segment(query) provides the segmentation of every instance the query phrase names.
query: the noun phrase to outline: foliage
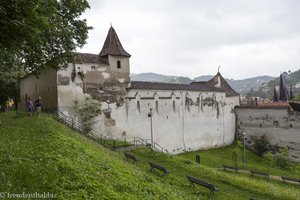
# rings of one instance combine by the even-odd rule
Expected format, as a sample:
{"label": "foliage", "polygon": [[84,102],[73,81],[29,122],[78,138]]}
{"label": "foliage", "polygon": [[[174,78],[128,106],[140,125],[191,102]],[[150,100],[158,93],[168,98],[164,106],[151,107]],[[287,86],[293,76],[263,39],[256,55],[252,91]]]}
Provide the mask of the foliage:
{"label": "foliage", "polygon": [[[232,161],[232,151],[236,148],[236,144],[231,144],[233,145],[213,149],[196,151],[194,152],[187,152],[180,155],[186,159],[190,159],[194,160],[196,155],[201,154],[201,164],[213,168],[218,168],[220,169],[224,167],[221,165],[227,165],[231,166],[233,162]],[[264,157],[261,157],[249,149],[246,149],[247,161],[247,166],[246,164],[247,169],[251,170],[260,171],[265,171],[268,167],[268,166]],[[274,165],[271,167],[270,172],[271,174],[279,176],[285,176],[300,177],[300,163],[292,163],[292,167],[288,170],[280,168],[276,165],[276,156],[274,156]],[[242,165],[242,160],[239,160],[239,165]]]}
{"label": "foliage", "polygon": [[263,156],[265,152],[266,153],[269,150],[270,144],[267,139],[265,135],[262,135],[262,136],[258,138],[259,137],[254,137],[254,144],[253,146],[255,151],[258,155]]}
{"label": "foliage", "polygon": [[[292,72],[290,70],[287,72],[283,72],[286,83],[288,85],[287,89],[288,88],[297,84],[298,82],[299,84],[300,76],[300,70],[299,70]],[[262,89],[260,86],[259,91],[252,91],[246,92],[252,96],[255,96],[265,98],[273,99],[274,95],[274,90],[272,89],[268,90],[266,93],[261,90]],[[270,88],[274,88],[275,86],[279,86],[280,80],[280,78],[278,77],[268,82],[269,89]],[[293,88],[293,94],[295,95],[300,94],[300,89],[298,88]]]}
{"label": "foliage", "polygon": [[7,88],[18,88],[18,80],[27,73],[33,72],[38,75],[40,69],[47,67],[51,67],[57,69],[61,67],[66,67],[68,63],[74,59],[74,52],[77,47],[82,47],[85,43],[88,36],[88,31],[92,27],[88,27],[85,20],[79,17],[90,6],[86,0],[77,1],[69,0],[1,0],[0,3],[0,68],[0,96],[8,97],[13,97],[18,95],[16,90],[7,90]]}
{"label": "foliage", "polygon": [[263,157],[264,157],[264,161],[266,162],[267,168],[268,173],[270,174],[270,170],[272,166],[273,168],[274,162],[274,158],[272,153],[270,152],[266,152],[268,153],[265,153]]}
{"label": "foliage", "polygon": [[286,169],[290,167],[289,157],[288,159],[289,152],[288,147],[285,146],[280,149],[280,153],[281,154],[277,155],[276,160],[277,167],[278,165],[281,169],[282,168]]}
{"label": "foliage", "polygon": [[295,96],[293,100],[300,101],[300,93],[296,96]]}
{"label": "foliage", "polygon": [[242,146],[243,148],[241,141],[237,140],[236,143],[235,147],[232,151],[232,158],[234,162],[235,167],[238,167],[238,161],[241,159],[242,155]]}
{"label": "foliage", "polygon": [[84,101],[81,103],[80,104],[78,100],[74,100],[74,106],[73,106],[75,110],[79,115],[83,125],[83,129],[85,133],[89,133],[92,129],[93,124],[95,124],[94,118],[100,113],[101,104],[98,100],[94,99],[91,97],[85,97]]}

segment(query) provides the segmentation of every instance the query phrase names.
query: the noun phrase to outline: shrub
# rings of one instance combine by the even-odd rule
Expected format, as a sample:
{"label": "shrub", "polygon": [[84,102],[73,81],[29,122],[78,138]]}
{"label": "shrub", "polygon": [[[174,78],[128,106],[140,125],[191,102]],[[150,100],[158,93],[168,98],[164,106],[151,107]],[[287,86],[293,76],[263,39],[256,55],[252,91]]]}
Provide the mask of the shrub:
{"label": "shrub", "polygon": [[253,146],[255,151],[258,155],[262,156],[269,150],[270,146],[270,144],[267,139],[265,135],[262,135],[262,136],[258,138],[259,137],[254,137],[254,144]]}
{"label": "shrub", "polygon": [[280,149],[280,153],[276,158],[276,163],[278,167],[286,169],[290,167],[290,164],[288,156],[289,152],[288,148],[285,146]]}
{"label": "shrub", "polygon": [[267,170],[270,175],[270,170],[271,168],[274,164],[274,158],[272,153],[270,152],[266,152],[268,153],[265,153],[263,157],[264,157],[264,161],[266,162],[267,166]]}
{"label": "shrub", "polygon": [[85,133],[89,133],[92,129],[92,125],[95,123],[93,119],[98,115],[100,111],[101,103],[97,100],[94,99],[90,97],[86,97],[82,103],[80,104],[78,100],[75,100],[74,102],[74,106],[73,106],[76,112],[79,113],[81,121],[82,121],[83,129]]}
{"label": "shrub", "polygon": [[242,146],[242,145],[241,141],[237,140],[236,145],[232,152],[232,158],[234,162],[235,167],[239,166],[238,165],[238,162],[241,157],[242,151],[241,152]]}

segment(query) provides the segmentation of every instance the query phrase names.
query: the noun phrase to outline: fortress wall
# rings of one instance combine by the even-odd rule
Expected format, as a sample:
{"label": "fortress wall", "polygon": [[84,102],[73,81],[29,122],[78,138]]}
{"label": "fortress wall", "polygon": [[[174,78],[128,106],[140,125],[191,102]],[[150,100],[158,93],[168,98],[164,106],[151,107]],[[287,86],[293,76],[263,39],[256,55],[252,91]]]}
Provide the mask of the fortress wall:
{"label": "fortress wall", "polygon": [[259,137],[265,135],[270,143],[275,146],[288,146],[290,152],[290,156],[293,160],[300,161],[300,113],[294,112],[289,112],[287,107],[262,108],[256,107],[243,107],[241,106],[236,108],[237,120],[237,129],[239,134],[242,134],[244,131],[247,135],[247,145],[251,146],[255,143],[253,141],[254,137]]}
{"label": "fortress wall", "polygon": [[147,116],[151,107],[153,111],[153,136],[155,142],[168,149],[168,151],[175,154],[183,152],[185,150],[189,151],[193,150],[211,148],[230,144],[233,142],[235,134],[235,116],[233,108],[240,102],[238,97],[225,98],[225,93],[217,92],[174,91],[169,90],[165,91],[141,90],[129,90],[127,99],[124,106],[118,107],[111,104],[111,118],[114,122],[114,126],[109,134],[112,136],[131,138],[129,137],[140,137],[144,139],[151,139],[150,124],[150,118]]}

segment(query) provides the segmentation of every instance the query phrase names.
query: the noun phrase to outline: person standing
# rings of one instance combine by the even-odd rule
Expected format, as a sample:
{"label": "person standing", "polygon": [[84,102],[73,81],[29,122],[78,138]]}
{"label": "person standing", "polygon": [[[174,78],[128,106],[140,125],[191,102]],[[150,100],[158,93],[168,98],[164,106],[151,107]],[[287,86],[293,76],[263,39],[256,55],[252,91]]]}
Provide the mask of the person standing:
{"label": "person standing", "polygon": [[31,99],[31,97],[29,97],[27,101],[27,105],[26,103],[28,114],[31,118],[32,117],[33,107],[33,103]]}
{"label": "person standing", "polygon": [[42,103],[41,98],[42,97],[37,97],[39,98],[35,101],[35,105],[36,111],[38,116],[40,116]]}

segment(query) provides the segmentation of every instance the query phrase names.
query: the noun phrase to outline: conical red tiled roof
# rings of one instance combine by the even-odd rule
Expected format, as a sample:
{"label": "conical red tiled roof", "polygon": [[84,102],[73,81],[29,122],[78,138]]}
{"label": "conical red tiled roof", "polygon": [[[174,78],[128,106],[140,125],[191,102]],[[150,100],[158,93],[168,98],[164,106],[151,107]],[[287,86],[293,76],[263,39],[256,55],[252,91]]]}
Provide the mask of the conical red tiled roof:
{"label": "conical red tiled roof", "polygon": [[110,28],[107,36],[102,49],[99,55],[100,56],[114,55],[119,56],[123,56],[130,57],[131,55],[125,51],[118,37],[116,32],[112,26]]}

